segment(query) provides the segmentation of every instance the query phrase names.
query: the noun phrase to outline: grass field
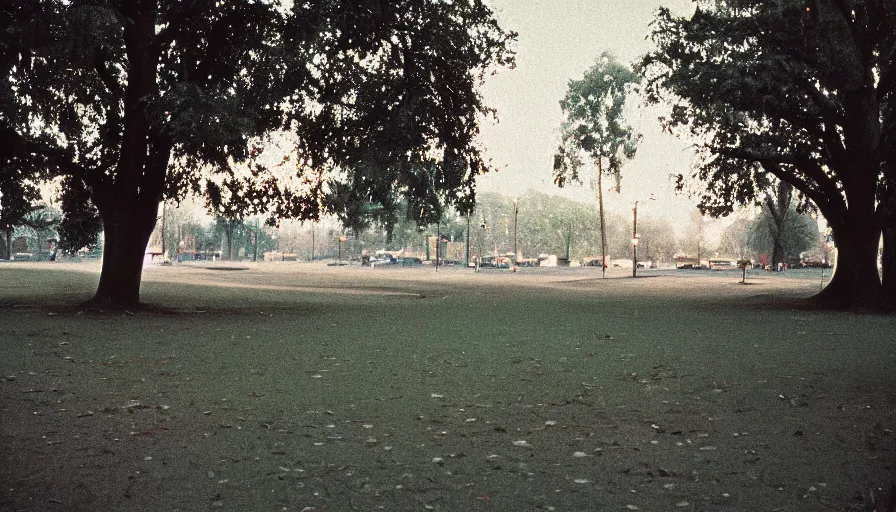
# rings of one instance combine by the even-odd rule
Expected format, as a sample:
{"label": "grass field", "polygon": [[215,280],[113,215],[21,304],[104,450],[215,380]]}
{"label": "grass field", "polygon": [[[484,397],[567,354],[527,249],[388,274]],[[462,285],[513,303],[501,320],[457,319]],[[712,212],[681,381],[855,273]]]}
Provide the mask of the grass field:
{"label": "grass field", "polygon": [[95,264],[0,264],[0,511],[131,511],[556,510],[835,511],[872,509],[872,497],[896,478],[895,317],[814,311],[802,301],[821,287],[819,271],[750,274],[745,287],[738,272],[643,271],[636,280],[615,269],[603,280],[596,268],[471,271],[466,269],[333,267],[303,263],[152,267],[145,270],[142,297],[150,307],[136,312],[104,312],[77,308],[91,296],[99,275]]}

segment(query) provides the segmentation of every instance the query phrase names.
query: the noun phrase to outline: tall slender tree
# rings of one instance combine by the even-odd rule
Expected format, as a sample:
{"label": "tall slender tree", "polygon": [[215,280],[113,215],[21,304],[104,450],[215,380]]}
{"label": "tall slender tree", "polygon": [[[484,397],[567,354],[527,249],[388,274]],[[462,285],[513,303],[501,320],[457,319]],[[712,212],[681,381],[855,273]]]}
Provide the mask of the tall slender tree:
{"label": "tall slender tree", "polygon": [[[621,191],[621,170],[625,161],[633,158],[640,138],[628,124],[624,114],[624,108],[632,86],[640,81],[640,76],[605,52],[580,80],[570,80],[566,95],[560,104],[566,118],[561,128],[561,143],[554,159],[554,182],[561,187],[570,182],[582,182],[581,169],[583,165],[583,154],[592,160],[596,168],[602,239],[605,240],[602,176],[607,174],[615,177],[617,191]],[[602,257],[606,265],[606,242],[602,246]]]}

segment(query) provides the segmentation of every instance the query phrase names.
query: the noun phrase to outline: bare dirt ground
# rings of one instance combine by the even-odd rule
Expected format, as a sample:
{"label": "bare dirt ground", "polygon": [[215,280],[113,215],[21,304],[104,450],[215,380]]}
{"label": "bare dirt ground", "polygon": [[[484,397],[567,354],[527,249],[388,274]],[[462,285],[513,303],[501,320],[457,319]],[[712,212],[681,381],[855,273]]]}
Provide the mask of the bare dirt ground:
{"label": "bare dirt ground", "polygon": [[136,312],[83,311],[76,306],[90,297],[98,278],[95,264],[3,264],[0,276],[0,511],[205,511],[481,510],[806,511],[872,510],[872,497],[896,478],[896,372],[896,324],[894,317],[813,311],[802,304],[821,285],[818,271],[750,275],[746,287],[735,272],[649,271],[636,281],[615,270],[602,280],[596,268],[472,272],[466,269],[330,267],[299,263],[153,267],[146,270],[142,297],[152,307]]}

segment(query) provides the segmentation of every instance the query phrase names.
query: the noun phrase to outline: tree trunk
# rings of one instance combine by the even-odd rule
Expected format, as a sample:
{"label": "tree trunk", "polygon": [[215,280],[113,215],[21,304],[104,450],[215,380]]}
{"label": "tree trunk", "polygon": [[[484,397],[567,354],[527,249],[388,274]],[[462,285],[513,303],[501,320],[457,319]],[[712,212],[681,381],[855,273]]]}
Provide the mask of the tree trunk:
{"label": "tree trunk", "polygon": [[773,239],[772,266],[772,271],[777,271],[780,263],[783,263],[783,248],[781,242],[781,231],[776,229],[776,233]]}
{"label": "tree trunk", "polygon": [[226,259],[229,261],[234,259],[234,221],[228,218],[227,223],[226,231],[227,243],[227,250],[228,254]]}
{"label": "tree trunk", "polygon": [[870,216],[865,222],[856,222],[855,219],[848,223],[850,227],[848,231],[842,227],[833,228],[835,241],[837,245],[837,259],[835,271],[828,285],[813,299],[820,305],[837,309],[868,310],[880,309],[882,297],[882,286],[877,267],[877,250],[880,233]]}
{"label": "tree trunk", "polygon": [[12,229],[5,230],[6,240],[6,260],[12,260],[13,256],[11,242],[12,244]]}
{"label": "tree trunk", "polygon": [[[882,200],[878,207],[878,212],[881,216],[882,222],[883,251],[881,257],[882,283],[882,292],[885,307],[890,310],[896,310],[896,134],[892,134],[887,155],[884,159],[885,165],[885,192]],[[893,109],[891,124],[896,129],[896,109]]]}
{"label": "tree trunk", "polygon": [[149,237],[145,230],[133,230],[112,228],[107,230],[103,252],[103,261],[99,284],[95,295],[91,302],[103,306],[126,307],[135,307],[139,305],[139,294],[144,260]]}
{"label": "tree trunk", "polygon": [[[845,116],[843,125],[844,143],[847,157],[844,162],[843,182],[846,199],[844,212],[833,219],[825,214],[831,226],[838,251],[836,270],[829,285],[816,297],[823,305],[856,310],[878,310],[882,307],[883,291],[877,264],[878,250],[883,222],[875,215],[880,164],[879,146],[881,139],[880,110],[870,72],[850,78],[853,83],[844,88],[843,101]],[[843,61],[851,65],[858,64],[852,61]]]}
{"label": "tree trunk", "polygon": [[883,228],[882,277],[882,294],[884,305],[887,309],[892,309],[896,308],[896,223],[892,222]]}
{"label": "tree trunk", "polygon": [[156,28],[154,12],[141,2],[123,3],[122,13],[129,21],[124,33],[128,53],[127,88],[124,98],[124,117],[122,123],[122,139],[118,163],[112,176],[93,184],[91,194],[102,218],[105,236],[102,269],[96,294],[91,302],[100,306],[127,307],[138,306],[143,263],[148,242],[157,220],[172,143],[160,133],[151,133],[146,114],[146,101],[159,93],[156,82],[158,55],[152,44]]}
{"label": "tree trunk", "polygon": [[792,186],[784,182],[778,182],[774,198],[771,194],[766,194],[765,205],[773,222],[769,227],[770,234],[773,242],[772,259],[772,269],[777,270],[780,263],[784,263],[784,250],[783,243],[790,205],[792,200]]}
{"label": "tree trunk", "polygon": [[606,268],[607,268],[606,254],[605,219],[603,199],[602,188],[602,167],[601,158],[597,156],[596,161],[598,184],[599,216],[600,214],[601,244],[601,265],[602,277],[605,277]]}

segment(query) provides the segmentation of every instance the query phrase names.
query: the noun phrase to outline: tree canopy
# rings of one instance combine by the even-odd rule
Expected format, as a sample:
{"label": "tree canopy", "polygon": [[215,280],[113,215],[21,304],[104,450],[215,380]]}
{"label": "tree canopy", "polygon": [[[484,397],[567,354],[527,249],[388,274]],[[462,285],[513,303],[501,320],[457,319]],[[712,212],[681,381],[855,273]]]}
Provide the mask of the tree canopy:
{"label": "tree canopy", "polygon": [[[626,66],[620,63],[610,54],[605,52],[580,80],[570,80],[567,92],[560,104],[566,117],[561,129],[561,144],[556,155],[554,168],[555,182],[562,187],[568,182],[582,182],[580,171],[583,164],[582,154],[586,155],[600,166],[600,171],[615,175],[617,190],[621,185],[621,167],[625,161],[634,157],[640,137],[628,124],[623,111],[632,86],[640,82],[640,77]],[[603,168],[603,160],[607,160],[607,167]]]}
{"label": "tree canopy", "polygon": [[[494,113],[484,105],[478,90],[484,75],[496,66],[512,65],[514,33],[501,29],[483,0],[457,2],[413,0],[386,1],[314,0],[298,2],[132,0],[13,0],[4,4],[0,32],[0,63],[5,79],[0,87],[0,131],[10,143],[0,156],[4,179],[10,170],[43,178],[67,176],[86,193],[68,204],[97,209],[105,233],[104,266],[95,300],[124,304],[137,304],[143,252],[156,221],[160,200],[201,193],[213,209],[251,214],[265,212],[274,217],[317,218],[321,211],[355,212],[360,204],[381,204],[380,216],[394,215],[400,197],[422,204],[423,217],[447,204],[468,204],[474,195],[474,177],[488,168],[476,142],[480,118]],[[289,133],[290,152],[272,157],[263,150],[280,133]]]}
{"label": "tree canopy", "polygon": [[828,288],[818,297],[825,303],[845,307],[867,307],[880,303],[882,290],[876,264],[877,248],[882,229],[894,221],[894,143],[896,123],[893,113],[896,78],[896,3],[886,0],[838,2],[833,0],[751,0],[699,1],[693,16],[678,17],[661,8],[653,25],[653,41],[658,48],[644,57],[639,68],[645,76],[648,102],[671,104],[668,115],[661,119],[668,131],[691,134],[703,156],[693,177],[707,186],[699,204],[704,211],[717,215],[731,212],[735,205],[757,202],[774,179],[790,184],[827,219],[838,247],[840,265]]}

